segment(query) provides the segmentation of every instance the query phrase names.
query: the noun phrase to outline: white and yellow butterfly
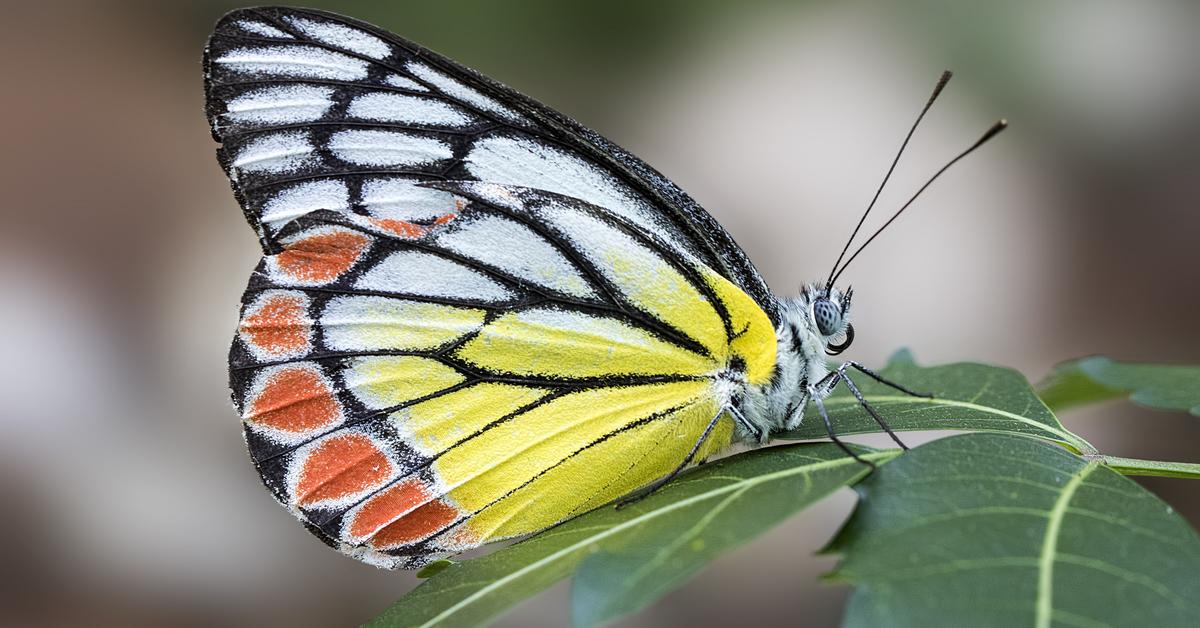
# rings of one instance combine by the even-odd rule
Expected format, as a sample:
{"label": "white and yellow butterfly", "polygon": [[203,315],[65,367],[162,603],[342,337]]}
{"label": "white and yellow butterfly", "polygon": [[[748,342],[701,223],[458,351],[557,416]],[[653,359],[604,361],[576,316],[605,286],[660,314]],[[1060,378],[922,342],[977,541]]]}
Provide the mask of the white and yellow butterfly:
{"label": "white and yellow butterfly", "polygon": [[389,568],[410,568],[487,542],[533,533],[630,493],[740,441],[762,443],[772,431],[796,426],[809,400],[818,402],[841,380],[849,363],[831,372],[824,357],[849,345],[851,295],[825,282],[806,286],[797,297],[777,298],[730,235],[692,199],[650,167],[584,126],[468,69],[371,25],[320,11],[257,7],[231,12],[217,24],[205,54],[207,112],[222,165],[266,255],[249,281],[230,359],[231,386],[255,465],[274,496],[325,542],[363,561]]}

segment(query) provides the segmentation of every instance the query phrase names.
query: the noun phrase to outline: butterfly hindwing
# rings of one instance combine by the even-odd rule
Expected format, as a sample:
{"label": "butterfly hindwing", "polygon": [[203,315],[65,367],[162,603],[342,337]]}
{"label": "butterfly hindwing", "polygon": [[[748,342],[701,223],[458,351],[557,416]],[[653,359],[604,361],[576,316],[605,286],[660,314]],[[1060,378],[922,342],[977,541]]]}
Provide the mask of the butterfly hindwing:
{"label": "butterfly hindwing", "polygon": [[753,265],[724,229],[690,197],[648,165],[575,121],[446,58],[371,25],[329,13],[303,9],[266,7],[233,11],[219,22],[205,52],[207,111],[214,137],[222,144],[218,157],[232,180],[235,193],[267,252],[278,252],[280,227],[306,212],[327,209],[422,225],[454,211],[444,196],[412,184],[432,180],[479,180],[551,191],[578,198],[660,234],[679,255],[692,255],[749,294],[776,321],[778,304]]}
{"label": "butterfly hindwing", "polygon": [[[722,406],[712,375],[733,359],[733,336],[772,330],[744,293],[703,265],[672,259],[656,237],[587,203],[543,191],[469,182],[439,185],[460,208],[453,219],[402,235],[375,218],[320,210],[293,221],[280,232],[281,252],[265,257],[248,286],[239,334],[231,354],[232,384],[256,465],[277,498],[327,541],[364,560],[388,566],[413,566],[443,554],[540,529],[613,499],[666,473],[683,458]],[[727,417],[705,444],[704,456],[728,444],[733,433]],[[760,371],[775,358],[760,351],[736,358]],[[507,254],[516,241],[524,255]]]}

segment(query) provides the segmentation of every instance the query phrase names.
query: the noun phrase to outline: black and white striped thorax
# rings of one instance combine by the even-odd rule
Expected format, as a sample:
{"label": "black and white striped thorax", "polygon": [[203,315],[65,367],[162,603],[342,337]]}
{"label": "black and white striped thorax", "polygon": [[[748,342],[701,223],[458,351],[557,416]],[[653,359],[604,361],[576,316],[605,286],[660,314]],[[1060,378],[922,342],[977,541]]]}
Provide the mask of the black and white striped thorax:
{"label": "black and white striped thorax", "polygon": [[[762,388],[748,387],[739,409],[746,420],[759,432],[755,433],[743,433],[743,438],[763,440],[770,432],[795,428],[802,419],[805,406],[809,401],[807,386],[823,379],[830,371],[826,356],[826,349],[831,341],[844,334],[850,323],[850,305],[847,293],[834,288],[826,294],[820,282],[803,286],[799,295],[793,298],[779,298],[781,322],[776,326],[777,348],[776,372],[770,384]],[[831,334],[824,334],[818,324],[814,308],[817,301],[823,296],[841,313],[840,321]]]}

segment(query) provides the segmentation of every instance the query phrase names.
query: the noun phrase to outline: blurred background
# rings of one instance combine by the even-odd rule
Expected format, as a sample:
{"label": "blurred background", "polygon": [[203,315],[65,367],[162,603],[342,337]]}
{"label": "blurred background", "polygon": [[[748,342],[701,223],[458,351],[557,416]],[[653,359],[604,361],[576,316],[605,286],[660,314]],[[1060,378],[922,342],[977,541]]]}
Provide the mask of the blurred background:
{"label": "blurred background", "polygon": [[[1127,360],[1200,363],[1200,36],[1200,4],[1186,1],[869,2],[490,2],[319,2],[314,4],[377,23],[508,83],[593,127],[669,175],[728,227],[781,295],[826,273],[941,69],[958,74],[912,144],[880,209],[893,210],[935,169],[1003,115],[1012,129],[951,172],[845,274],[856,289],[857,359],[879,366],[896,347],[910,346],[923,363],[970,360],[1012,365],[1037,381],[1058,361],[1096,352]],[[0,66],[3,75],[0,228],[0,399],[0,496],[7,505],[0,528],[0,623],[7,625],[350,625],[369,619],[417,583],[410,574],[384,572],[344,558],[316,541],[264,492],[244,450],[239,422],[227,399],[225,363],[243,285],[260,254],[215,160],[203,109],[200,52],[211,25],[232,3],[10,2],[0,25]],[[848,590],[816,583],[832,559],[812,556],[854,505],[847,490],[721,560],[695,580],[623,626],[717,625],[754,619],[756,625],[835,625]],[[1068,425],[1110,454],[1200,461],[1200,421],[1118,403],[1065,416]],[[564,625],[567,588],[560,586],[513,611],[501,626]],[[1200,487],[1179,479],[1146,483],[1194,523],[1200,523]]]}

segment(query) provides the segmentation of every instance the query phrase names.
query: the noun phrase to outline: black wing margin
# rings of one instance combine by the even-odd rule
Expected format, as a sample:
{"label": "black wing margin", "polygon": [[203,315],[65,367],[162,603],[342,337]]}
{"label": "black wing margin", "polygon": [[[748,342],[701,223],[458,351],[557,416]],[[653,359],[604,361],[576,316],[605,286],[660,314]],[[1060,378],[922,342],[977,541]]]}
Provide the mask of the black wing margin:
{"label": "black wing margin", "polygon": [[418,229],[457,212],[454,196],[419,184],[431,181],[478,180],[536,188],[581,199],[662,235],[680,256],[693,256],[741,287],[778,324],[778,302],[748,257],[719,223],[682,190],[644,162],[583,125],[475,71],[370,24],[323,11],[275,6],[234,10],[219,21],[204,53],[206,111],[214,139],[221,143],[217,157],[230,178],[237,199],[267,254],[280,252],[279,232],[291,221],[319,209],[358,214]]}

